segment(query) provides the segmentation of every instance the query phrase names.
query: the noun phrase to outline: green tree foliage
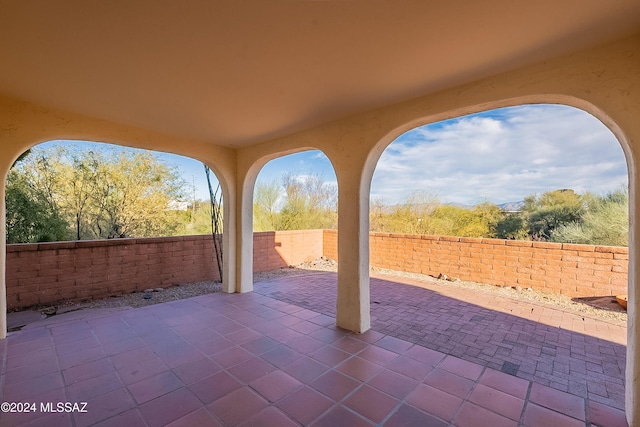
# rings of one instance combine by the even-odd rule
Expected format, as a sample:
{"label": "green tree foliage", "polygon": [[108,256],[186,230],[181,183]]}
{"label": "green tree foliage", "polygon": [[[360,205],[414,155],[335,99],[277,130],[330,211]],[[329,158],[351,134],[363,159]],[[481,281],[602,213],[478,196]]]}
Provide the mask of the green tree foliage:
{"label": "green tree foliage", "polygon": [[[159,161],[152,153],[108,148],[98,151],[73,150],[59,147],[44,149],[33,149],[29,155],[15,165],[11,172],[11,182],[7,184],[7,226],[16,228],[8,241],[33,242],[49,237],[54,240],[160,236],[174,234],[181,224],[176,221],[176,213],[168,208],[172,201],[180,200],[183,194],[184,183],[175,169]],[[33,217],[37,217],[40,222],[47,221],[46,232],[17,233],[18,224],[23,224]],[[40,230],[44,226],[32,226],[33,230]]]}
{"label": "green tree foliage", "polygon": [[534,240],[550,240],[552,235],[555,230],[563,225],[579,221],[585,212],[585,201],[582,196],[569,189],[562,189],[543,193],[540,197],[533,195],[525,198],[525,204],[523,210],[527,218],[529,236]]}
{"label": "green tree foliage", "polygon": [[589,194],[585,196],[587,203],[586,211],[580,220],[565,224],[557,228],[552,236],[552,241],[615,246],[628,246],[628,193],[625,188],[602,196],[598,196]]}
{"label": "green tree foliage", "polygon": [[502,212],[497,206],[490,203],[482,203],[471,209],[450,205],[442,204],[437,197],[426,192],[415,192],[407,198],[404,202],[386,209],[380,200],[373,203],[370,210],[370,227],[372,231],[412,234],[441,235],[476,237],[494,237],[496,226],[502,218]]}
{"label": "green tree foliage", "polygon": [[496,225],[496,237],[501,239],[518,240],[528,240],[529,237],[527,223],[520,213],[510,213],[504,213],[503,217]]}
{"label": "green tree foliage", "polygon": [[276,230],[278,227],[279,215],[278,202],[280,198],[281,187],[277,180],[272,180],[267,182],[258,182],[254,191],[253,210],[253,226],[255,231],[261,231]]}
{"label": "green tree foliage", "polygon": [[70,239],[71,234],[67,222],[54,211],[50,210],[48,204],[34,195],[29,184],[25,178],[12,169],[8,174],[6,186],[6,221],[7,243],[44,242]]}
{"label": "green tree foliage", "polygon": [[337,191],[335,187],[324,182],[321,176],[312,174],[304,176],[284,175],[281,187],[274,181],[256,185],[254,196],[254,231],[311,229],[318,228],[337,228]]}

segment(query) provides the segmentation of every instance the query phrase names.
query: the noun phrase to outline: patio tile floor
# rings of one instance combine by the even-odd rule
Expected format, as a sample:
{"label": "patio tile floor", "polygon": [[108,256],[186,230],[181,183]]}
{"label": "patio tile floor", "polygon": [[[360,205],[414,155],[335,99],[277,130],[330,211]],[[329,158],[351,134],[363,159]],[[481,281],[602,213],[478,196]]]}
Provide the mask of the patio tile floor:
{"label": "patio tile floor", "polygon": [[[328,320],[332,313],[311,310],[311,304],[298,305],[261,294],[274,291],[279,281],[283,294],[295,279],[286,278],[256,286],[257,292],[242,294],[214,294],[137,309],[91,310],[70,313],[36,322],[0,341],[0,401],[29,402],[37,404],[35,413],[0,413],[0,426],[162,426],[218,426],[230,425],[253,426],[356,426],[360,425],[411,426],[625,426],[624,413],[606,399],[594,401],[589,393],[579,396],[444,352],[377,330],[358,335],[335,328]],[[589,362],[598,365],[594,350],[607,354],[606,342],[593,343],[591,336],[575,337],[569,333],[570,342],[582,343]],[[40,404],[87,401],[86,413],[45,412]],[[505,316],[503,324],[540,334],[541,329]],[[605,372],[588,371],[584,364],[584,377],[607,378]],[[306,276],[299,285],[314,286]],[[563,359],[571,374],[572,359]],[[412,311],[398,304],[398,313]],[[464,331],[464,324],[448,318]],[[322,275],[329,283],[336,276]],[[410,304],[419,305],[417,299],[409,299]],[[551,378],[556,373],[552,360]]]}
{"label": "patio tile floor", "polygon": [[[373,331],[386,335],[376,342],[376,347],[399,353],[406,351],[413,342],[423,348],[460,358],[445,360],[439,367],[446,370],[451,363],[451,370],[461,376],[476,381],[485,367],[619,409],[624,409],[624,379],[626,356],[626,323],[593,316],[579,312],[493,293],[455,286],[446,281],[422,281],[402,277],[377,275],[371,278],[371,326]],[[272,298],[335,317],[336,273],[316,273],[299,276],[291,276],[256,284],[255,292]]]}

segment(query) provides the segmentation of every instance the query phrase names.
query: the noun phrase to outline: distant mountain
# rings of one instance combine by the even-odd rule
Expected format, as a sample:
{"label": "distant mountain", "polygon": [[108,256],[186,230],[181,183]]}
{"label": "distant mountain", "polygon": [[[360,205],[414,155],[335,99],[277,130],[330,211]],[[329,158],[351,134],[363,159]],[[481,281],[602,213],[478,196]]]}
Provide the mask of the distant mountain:
{"label": "distant mountain", "polygon": [[519,201],[515,202],[508,202],[496,205],[499,207],[503,210],[509,212],[517,212],[521,211],[524,205],[524,201]]}

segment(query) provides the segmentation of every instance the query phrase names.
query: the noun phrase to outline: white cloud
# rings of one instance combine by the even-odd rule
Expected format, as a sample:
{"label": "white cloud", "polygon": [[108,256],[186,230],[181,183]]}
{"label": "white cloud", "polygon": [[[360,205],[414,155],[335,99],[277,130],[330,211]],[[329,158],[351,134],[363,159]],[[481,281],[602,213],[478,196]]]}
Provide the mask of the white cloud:
{"label": "white cloud", "polygon": [[579,192],[589,191],[601,193],[627,185],[627,169],[622,149],[614,136],[601,122],[585,112],[569,107],[549,105],[539,105],[508,108],[417,128],[401,136],[385,150],[378,163],[372,182],[372,198],[383,198],[387,204],[399,202],[414,191],[421,190],[437,194],[442,201],[472,204],[485,200],[496,203],[521,200],[527,195],[562,188],[571,188]]}

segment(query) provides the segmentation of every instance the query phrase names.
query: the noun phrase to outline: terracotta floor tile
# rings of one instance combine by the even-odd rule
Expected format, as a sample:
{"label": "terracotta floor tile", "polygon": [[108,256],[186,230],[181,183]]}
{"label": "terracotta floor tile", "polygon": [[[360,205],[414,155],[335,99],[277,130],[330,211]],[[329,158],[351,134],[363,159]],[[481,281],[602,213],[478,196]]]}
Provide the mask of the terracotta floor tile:
{"label": "terracotta floor tile", "polygon": [[368,344],[362,341],[361,341],[347,336],[335,341],[331,345],[334,347],[351,354],[356,354],[366,348]]}
{"label": "terracotta floor tile", "polygon": [[331,367],[337,365],[351,356],[350,354],[329,345],[321,348],[312,353],[310,356],[326,365]]}
{"label": "terracotta floor tile", "polygon": [[522,410],[524,406],[524,400],[503,392],[481,384],[477,384],[470,397],[469,396],[469,401],[474,403],[479,406],[485,408],[516,421],[520,420],[522,414]]}
{"label": "terracotta floor tile", "polygon": [[382,367],[357,356],[355,356],[338,365],[337,370],[358,380],[362,381],[366,381],[382,369]]}
{"label": "terracotta floor tile", "polygon": [[202,380],[189,385],[188,387],[204,404],[208,404],[241,387],[242,385],[239,381],[232,377],[226,371],[221,371]]}
{"label": "terracotta floor tile", "polygon": [[0,426],[16,426],[28,423],[37,419],[43,421],[47,421],[46,414],[40,413],[40,402],[63,402],[67,401],[67,397],[63,388],[58,388],[29,398],[28,402],[36,403],[36,407],[34,412],[0,412]]}
{"label": "terracotta floor tile", "polygon": [[473,381],[441,369],[437,368],[430,372],[427,376],[423,383],[461,398],[466,399],[476,383]]}
{"label": "terracotta floor tile", "polygon": [[437,366],[440,368],[448,371],[455,374],[475,381],[478,379],[484,368],[484,367],[458,358],[453,356],[448,356]]}
{"label": "terracotta floor tile", "polygon": [[376,346],[398,353],[402,353],[411,347],[413,345],[410,343],[391,336],[386,336],[375,343]]}
{"label": "terracotta floor tile", "polygon": [[361,383],[334,370],[330,370],[313,381],[310,386],[326,395],[337,402],[360,385]]}
{"label": "terracotta floor tile", "polygon": [[64,387],[64,382],[61,373],[59,372],[52,373],[33,378],[27,380],[5,385],[3,389],[3,400],[9,402],[24,402],[32,399],[40,394]]}
{"label": "terracotta floor tile", "polygon": [[330,344],[346,335],[346,332],[342,331],[339,331],[335,329],[323,328],[324,329],[319,329],[309,334],[308,335],[325,343],[326,344]]}
{"label": "terracotta floor tile", "polygon": [[[466,401],[455,419],[455,425],[458,427],[518,427],[518,422],[501,416],[481,407]],[[564,426],[563,424],[535,424],[531,427],[538,426],[550,426],[556,427]]]}
{"label": "terracotta floor tile", "polygon": [[291,340],[286,344],[293,349],[294,349],[303,354],[308,355],[312,353],[325,346],[324,342],[311,337],[307,335],[305,335],[298,338]]}
{"label": "terracotta floor tile", "polygon": [[263,359],[279,368],[286,365],[303,356],[302,354],[295,350],[285,345],[281,345],[261,355],[262,359]]}
{"label": "terracotta floor tile", "polygon": [[204,341],[200,342],[196,342],[192,345],[199,350],[204,354],[210,356],[235,346],[235,344],[225,338],[220,336]]}
{"label": "terracotta floor tile", "polygon": [[61,371],[55,357],[50,358],[52,359],[46,359],[38,363],[21,366],[8,370],[5,374],[5,384],[11,384],[50,374],[51,374]]}
{"label": "terracotta floor tile", "polygon": [[305,356],[304,356],[281,368],[285,372],[305,384],[308,384],[316,378],[330,369],[329,367],[315,360]]}
{"label": "terracotta floor tile", "polygon": [[218,372],[222,369],[216,362],[208,358],[205,358],[174,368],[173,371],[185,385],[188,385],[203,379]]}
{"label": "terracotta floor tile", "polygon": [[133,384],[137,382],[170,370],[160,358],[152,358],[154,359],[142,360],[134,365],[127,365],[117,369],[117,371],[120,377],[125,384]]}
{"label": "terracotta floor tile", "polygon": [[48,414],[44,416],[39,417],[25,424],[22,424],[21,427],[48,427],[52,426],[61,427],[75,427],[73,422],[72,415],[69,413],[60,412],[62,413],[54,413]]}
{"label": "terracotta floor tile", "polygon": [[628,425],[624,411],[618,410],[593,401],[590,401],[588,406],[589,416],[591,422],[601,426],[614,427],[628,427]]}
{"label": "terracotta floor tile", "polygon": [[432,365],[404,356],[400,356],[386,365],[386,368],[402,374],[418,381],[423,381],[429,372],[430,372],[434,369]]}
{"label": "terracotta floor tile", "polygon": [[166,427],[194,427],[198,426],[215,427],[223,427],[223,424],[205,408],[200,408],[166,425]]}
{"label": "terracotta floor tile", "polygon": [[114,372],[115,369],[111,360],[106,358],[91,362],[63,370],[63,377],[66,384],[70,384],[98,376]]}
{"label": "terracotta floor tile", "polygon": [[416,381],[405,376],[383,368],[381,372],[368,381],[368,384],[379,390],[387,393],[399,399],[404,399],[419,383]]}
{"label": "terracotta floor tile", "polygon": [[385,336],[385,335],[379,332],[378,332],[371,329],[361,334],[357,334],[353,335],[353,338],[372,344],[376,342]]}
{"label": "terracotta floor tile", "polygon": [[359,353],[358,356],[365,359],[382,366],[385,366],[393,360],[400,356],[396,353],[379,347],[373,346],[369,346]]}
{"label": "terracotta floor tile", "polygon": [[375,423],[379,423],[399,404],[398,400],[369,386],[363,386],[356,391],[344,401],[344,405],[357,412]]}
{"label": "terracotta floor tile", "polygon": [[135,407],[136,405],[133,398],[125,388],[121,388],[114,391],[91,400],[87,402],[87,413],[74,413],[73,418],[78,427],[89,426],[117,415]]}
{"label": "terracotta floor tile", "polygon": [[448,423],[438,419],[435,417],[406,404],[403,404],[384,424],[385,427],[407,427],[411,426],[430,427],[447,427]]}
{"label": "terracotta floor tile", "polygon": [[308,334],[317,330],[319,330],[323,328],[323,327],[317,324],[313,323],[309,321],[303,320],[303,321],[296,323],[293,324],[289,326],[291,329],[299,332],[304,334]]}
{"label": "terracotta floor tile", "polygon": [[258,357],[248,360],[232,367],[228,371],[242,382],[248,384],[277,369],[274,366]]}
{"label": "terracotta floor tile", "polygon": [[100,422],[94,425],[94,427],[113,427],[136,426],[141,426],[146,424],[140,412],[137,408],[134,408]]}
{"label": "terracotta floor tile", "polygon": [[299,332],[286,328],[276,327],[276,328],[265,333],[266,336],[282,343],[289,344],[292,340],[305,336],[305,335]]}
{"label": "terracotta floor tile", "polygon": [[255,355],[241,347],[237,346],[233,346],[217,353],[209,357],[214,361],[223,368],[228,368],[255,357]]}
{"label": "terracotta floor tile", "polygon": [[333,402],[328,398],[316,391],[308,387],[305,387],[289,395],[280,401],[277,406],[285,412],[304,425],[308,425],[313,420],[332,406]]}
{"label": "terracotta floor tile", "polygon": [[286,395],[303,386],[303,384],[294,378],[283,372],[278,370],[271,373],[257,380],[250,384],[251,387],[271,402],[276,402]]}
{"label": "terracotta floor tile", "polygon": [[180,388],[184,386],[182,382],[172,371],[167,371],[128,386],[128,388],[138,404],[142,404],[163,395]]}
{"label": "terracotta floor tile", "polygon": [[530,401],[539,405],[584,421],[585,419],[585,403],[583,398],[558,391],[552,388],[543,386],[539,384],[533,383],[529,397]]}
{"label": "terracotta floor tile", "polygon": [[102,348],[98,346],[86,349],[80,349],[68,353],[58,354],[58,362],[61,369],[65,369],[84,364],[93,361],[107,357],[107,356]]}
{"label": "terracotta floor tile", "polygon": [[481,378],[480,383],[522,399],[525,399],[529,386],[529,381],[498,371],[491,369],[486,369]]}
{"label": "terracotta floor tile", "polygon": [[226,339],[238,345],[258,338],[262,336],[262,335],[248,328],[243,328],[245,329],[240,329],[224,336]]}
{"label": "terracotta floor tile", "polygon": [[280,342],[265,336],[249,341],[241,345],[243,348],[257,355],[264,353],[273,349],[280,345]]}
{"label": "terracotta floor tile", "polygon": [[186,388],[181,388],[138,406],[147,424],[151,427],[156,427],[163,426],[184,416],[196,410],[201,407],[201,403],[195,395],[191,391]]}
{"label": "terracotta floor tile", "polygon": [[215,401],[207,407],[211,413],[220,418],[225,425],[236,425],[256,416],[258,413],[268,406],[268,402],[248,387],[244,387],[230,393],[223,397]]}
{"label": "terracotta floor tile", "polygon": [[311,425],[314,427],[369,427],[374,425],[374,424],[362,417],[341,405],[338,405],[322,416]]}
{"label": "terracotta floor tile", "polygon": [[457,397],[424,384],[421,384],[406,397],[406,402],[414,406],[423,411],[436,416],[442,419],[449,420],[453,419],[456,413],[464,401]]}
{"label": "terracotta floor tile", "polygon": [[[288,417],[285,413],[274,407],[270,406],[261,411],[253,417],[239,425],[239,427],[297,427],[300,425]],[[189,427],[186,424],[185,427]]]}
{"label": "terracotta floor tile", "polygon": [[447,356],[443,353],[423,347],[418,345],[414,345],[402,354],[418,361],[432,366],[436,366]]}
{"label": "terracotta floor tile", "polygon": [[139,337],[135,336],[127,339],[104,343],[101,345],[105,353],[109,356],[120,354],[131,350],[145,346],[145,344]]}
{"label": "terracotta floor tile", "polygon": [[528,427],[549,426],[578,427],[584,427],[584,422],[579,420],[537,405],[530,402],[525,406],[524,420],[524,425]]}
{"label": "terracotta floor tile", "polygon": [[124,387],[124,385],[117,374],[113,371],[106,374],[76,382],[66,387],[66,391],[68,400],[73,402],[88,401],[110,392]]}
{"label": "terracotta floor tile", "polygon": [[124,353],[109,357],[115,368],[119,369],[129,365],[136,365],[143,361],[158,358],[148,347],[142,347],[137,349],[129,351]]}

